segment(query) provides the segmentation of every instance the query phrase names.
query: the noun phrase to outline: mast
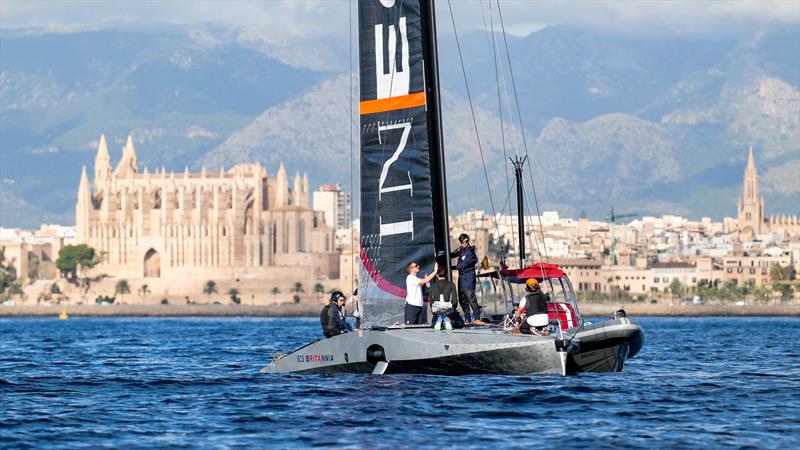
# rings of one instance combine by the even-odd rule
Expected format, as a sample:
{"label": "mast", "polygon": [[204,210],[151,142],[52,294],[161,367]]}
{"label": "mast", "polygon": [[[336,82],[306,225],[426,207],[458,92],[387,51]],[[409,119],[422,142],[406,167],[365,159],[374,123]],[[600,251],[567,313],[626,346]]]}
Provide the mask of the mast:
{"label": "mast", "polygon": [[[442,124],[441,119],[441,103],[439,83],[438,62],[434,0],[420,0],[420,13],[422,37],[422,45],[428,126],[428,134],[430,153],[430,167],[433,211],[434,239],[434,246],[437,262],[443,267],[450,267],[450,244],[448,211]],[[451,271],[447,270],[447,280],[452,278]]]}
{"label": "mast", "polygon": [[516,188],[518,215],[518,229],[519,241],[520,263],[520,268],[524,268],[526,256],[525,243],[524,220],[524,203],[522,177],[523,165],[528,156],[526,156],[521,159],[517,157],[511,159],[514,168]]}

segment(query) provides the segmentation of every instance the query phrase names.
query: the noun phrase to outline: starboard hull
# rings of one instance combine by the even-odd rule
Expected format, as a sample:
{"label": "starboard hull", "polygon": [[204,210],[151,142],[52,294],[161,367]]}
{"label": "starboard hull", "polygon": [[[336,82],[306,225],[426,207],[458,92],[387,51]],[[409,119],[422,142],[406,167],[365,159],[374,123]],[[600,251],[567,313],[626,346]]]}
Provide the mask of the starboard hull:
{"label": "starboard hull", "polygon": [[626,361],[637,354],[644,344],[644,332],[638,324],[626,318],[619,318],[606,321],[596,324],[585,325],[578,330],[566,330],[575,336],[575,340],[580,344],[577,350],[570,353],[567,372],[571,373],[582,372],[616,372],[622,370]]}

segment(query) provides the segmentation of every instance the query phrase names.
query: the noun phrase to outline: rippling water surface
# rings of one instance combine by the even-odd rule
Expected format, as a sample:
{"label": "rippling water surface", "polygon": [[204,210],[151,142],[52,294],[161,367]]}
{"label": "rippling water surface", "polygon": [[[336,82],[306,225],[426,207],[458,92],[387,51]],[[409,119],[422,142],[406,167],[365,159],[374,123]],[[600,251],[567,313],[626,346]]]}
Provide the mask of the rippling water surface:
{"label": "rippling water surface", "polygon": [[232,319],[72,318],[66,321],[47,319],[0,319],[0,447],[96,448],[173,447],[332,447],[401,448],[456,446],[476,448],[495,447],[710,447],[735,446],[794,448],[800,447],[800,318],[641,318],[647,337],[644,350],[627,364],[623,373],[570,376],[473,376],[457,377],[398,375],[380,377],[347,375],[263,375],[258,372],[275,352],[290,350],[320,335],[316,319]]}

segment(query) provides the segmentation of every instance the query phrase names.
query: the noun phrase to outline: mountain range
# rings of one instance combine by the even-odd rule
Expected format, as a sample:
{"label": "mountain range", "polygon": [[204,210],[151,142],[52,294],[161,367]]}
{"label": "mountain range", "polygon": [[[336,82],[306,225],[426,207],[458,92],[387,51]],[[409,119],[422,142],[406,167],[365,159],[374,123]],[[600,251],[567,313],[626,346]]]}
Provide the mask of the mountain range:
{"label": "mountain range", "polygon": [[[525,182],[542,209],[556,209],[564,215],[601,217],[610,209],[641,214],[680,214],[692,218],[733,216],[749,146],[753,147],[768,214],[800,213],[800,31],[797,26],[775,24],[719,35],[676,35],[644,37],[555,26],[521,37],[495,35],[495,54],[490,33],[464,33],[459,41],[470,90],[466,87],[454,36],[440,33],[440,63],[450,212],[479,209],[510,212],[508,156],[528,154]],[[119,158],[127,134],[132,133],[141,164],[181,172],[185,166],[215,170],[241,162],[262,162],[272,174],[283,161],[289,172],[308,172],[312,186],[339,182],[347,189],[358,181],[357,86],[357,76],[349,71],[347,41],[288,38],[266,28],[212,25],[160,25],[140,27],[112,25],[68,32],[39,29],[0,29],[0,226],[34,227],[43,222],[74,223],[74,206],[81,165],[91,166],[100,132],[106,133],[113,158]]]}

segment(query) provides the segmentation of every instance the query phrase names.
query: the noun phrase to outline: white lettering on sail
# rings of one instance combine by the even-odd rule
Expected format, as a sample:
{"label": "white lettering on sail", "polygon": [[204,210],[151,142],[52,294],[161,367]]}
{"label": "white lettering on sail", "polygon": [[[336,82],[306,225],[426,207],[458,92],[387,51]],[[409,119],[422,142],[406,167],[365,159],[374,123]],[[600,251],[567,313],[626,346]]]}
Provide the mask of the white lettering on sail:
{"label": "white lettering on sail", "polygon": [[[413,187],[410,172],[407,172],[409,180],[408,184],[386,187],[384,186],[388,173],[389,169],[393,163],[397,161],[404,150],[411,130],[411,122],[405,122],[389,125],[381,125],[377,128],[379,133],[389,130],[402,129],[402,133],[396,149],[392,156],[383,164],[379,182],[378,200],[382,201],[382,194],[406,190],[410,190],[410,196],[413,197]],[[379,215],[380,231],[380,237],[397,234],[410,233],[413,241],[413,212],[411,212],[411,220],[384,224],[381,217]]]}
{"label": "white lettering on sail", "polygon": [[414,231],[413,222],[413,212],[411,212],[411,219],[407,221],[397,222],[384,224],[379,216],[380,232],[380,236],[381,240],[378,243],[382,242],[382,237],[392,235],[407,233],[411,233],[411,241],[414,237],[413,229]]}
{"label": "white lettering on sail", "polygon": [[378,128],[379,137],[381,132],[388,130],[392,130],[402,128],[403,130],[397,148],[393,154],[383,165],[379,181],[379,202],[383,193],[393,192],[403,190],[410,190],[413,198],[413,188],[409,171],[408,175],[409,179],[409,184],[388,187],[384,187],[390,166],[399,159],[406,146],[411,129],[411,122],[404,122],[402,123],[387,125],[380,125]]}
{"label": "white lettering on sail", "polygon": [[406,18],[402,16],[399,20],[399,27],[401,39],[401,70],[397,71],[396,62],[397,39],[395,25],[388,25],[388,61],[389,73],[384,73],[383,28],[383,24],[375,24],[375,31],[376,84],[377,92],[377,100],[409,94],[410,87],[409,50],[406,27]]}

